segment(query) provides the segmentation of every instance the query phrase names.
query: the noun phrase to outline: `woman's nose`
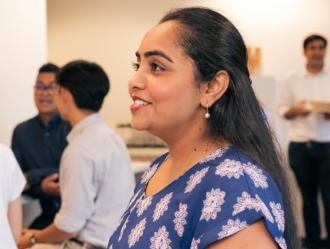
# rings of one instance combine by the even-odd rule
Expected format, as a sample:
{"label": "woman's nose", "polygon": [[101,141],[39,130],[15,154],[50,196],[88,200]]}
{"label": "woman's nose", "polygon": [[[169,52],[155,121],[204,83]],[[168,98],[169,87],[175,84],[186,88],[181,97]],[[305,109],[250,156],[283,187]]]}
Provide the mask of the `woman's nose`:
{"label": "woman's nose", "polygon": [[146,84],[144,75],[142,70],[140,69],[138,69],[133,75],[129,81],[129,91],[139,90],[144,89]]}

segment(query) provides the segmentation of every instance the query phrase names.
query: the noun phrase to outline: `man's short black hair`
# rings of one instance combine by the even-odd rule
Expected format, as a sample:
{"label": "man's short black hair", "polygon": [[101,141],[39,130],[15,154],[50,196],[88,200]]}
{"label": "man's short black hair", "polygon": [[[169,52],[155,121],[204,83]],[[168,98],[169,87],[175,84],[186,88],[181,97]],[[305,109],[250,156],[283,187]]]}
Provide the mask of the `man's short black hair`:
{"label": "man's short black hair", "polygon": [[327,39],[324,37],[320,35],[316,34],[313,34],[311,35],[306,38],[305,39],[303,43],[304,50],[306,50],[307,46],[312,42],[316,40],[320,40],[323,41],[324,45],[324,48],[328,47],[327,46]]}
{"label": "man's short black hair", "polygon": [[94,111],[96,112],[99,111],[102,105],[104,98],[107,94],[110,88],[110,83],[108,78],[106,74],[102,68],[98,64],[82,60],[77,60],[68,63],[61,68],[57,75],[56,80],[58,85],[68,90],[73,96],[75,102],[79,109],[84,109]]}
{"label": "man's short black hair", "polygon": [[56,65],[52,63],[47,63],[43,65],[39,68],[38,72],[41,73],[57,73],[59,71],[59,67]]}

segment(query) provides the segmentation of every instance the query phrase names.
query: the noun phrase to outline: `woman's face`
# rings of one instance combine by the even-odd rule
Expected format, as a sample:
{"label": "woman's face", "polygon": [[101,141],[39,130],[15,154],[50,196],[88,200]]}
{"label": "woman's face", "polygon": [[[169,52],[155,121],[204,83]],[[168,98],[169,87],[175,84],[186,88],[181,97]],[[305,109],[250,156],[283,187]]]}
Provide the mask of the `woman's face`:
{"label": "woman's face", "polygon": [[158,25],[149,31],[144,37],[136,54],[137,59],[136,68],[136,72],[131,79],[129,83],[129,92],[134,102],[131,106],[132,118],[132,126],[139,130],[146,130],[166,140],[167,136],[175,136],[181,134],[192,125],[205,124],[204,116],[205,110],[201,106],[201,96],[199,84],[196,80],[194,71],[195,67],[192,59],[188,57],[178,43],[177,38],[179,31],[177,22],[170,21]]}

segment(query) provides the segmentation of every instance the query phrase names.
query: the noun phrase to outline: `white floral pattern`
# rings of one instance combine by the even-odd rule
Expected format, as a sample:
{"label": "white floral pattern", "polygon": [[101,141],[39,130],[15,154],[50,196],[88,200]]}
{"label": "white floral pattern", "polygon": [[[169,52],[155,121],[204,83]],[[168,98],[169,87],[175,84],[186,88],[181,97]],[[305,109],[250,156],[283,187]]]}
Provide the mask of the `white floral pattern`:
{"label": "white floral pattern", "polygon": [[247,227],[247,225],[246,221],[241,222],[239,219],[234,220],[230,219],[229,219],[227,223],[227,224],[222,226],[222,232],[221,230],[218,234],[218,238],[219,240],[229,236]]}
{"label": "white floral pattern", "polygon": [[249,163],[248,163],[244,165],[244,172],[248,175],[249,175],[252,180],[254,183],[255,187],[259,187],[264,188],[262,189],[268,188],[267,178],[263,173],[261,169],[259,169],[256,165]]}
{"label": "white floral pattern", "polygon": [[182,237],[184,232],[184,225],[188,224],[187,223],[186,218],[188,214],[187,209],[187,204],[184,204],[180,203],[179,206],[179,210],[175,212],[175,220],[174,218],[175,229],[179,237]]}
{"label": "white floral pattern", "polygon": [[131,231],[128,237],[128,242],[129,248],[130,248],[136,244],[136,242],[138,242],[141,237],[142,236],[145,229],[146,222],[146,218],[145,218],[139,222]]}
{"label": "white floral pattern", "polygon": [[192,191],[196,186],[197,185],[201,183],[201,181],[205,176],[209,169],[209,167],[207,167],[200,170],[191,175],[189,179],[185,188],[185,189],[184,193],[188,193]]}
{"label": "white floral pattern", "polygon": [[129,221],[129,217],[127,217],[122,227],[121,226],[120,234],[118,238],[118,242],[119,241],[121,240],[127,225],[128,221]]}
{"label": "white floral pattern", "polygon": [[118,222],[116,224],[114,228],[114,230],[117,230],[122,223],[124,216],[123,214],[122,216]]}
{"label": "white floral pattern", "polygon": [[229,178],[233,178],[238,179],[245,174],[249,176],[257,188],[259,187],[264,189],[268,187],[267,178],[263,173],[263,171],[255,165],[249,162],[245,164],[239,161],[235,160],[226,159],[217,166],[215,174],[220,176],[223,177],[225,176]]}
{"label": "white floral pattern", "polygon": [[194,237],[192,240],[190,249],[198,249],[198,245],[200,244],[200,239],[195,240]]}
{"label": "white floral pattern", "polygon": [[234,205],[234,209],[232,215],[237,215],[237,214],[242,212],[247,209],[249,209],[249,210],[253,209],[257,212],[261,211],[266,218],[268,220],[272,223],[274,223],[274,220],[269,210],[265,204],[260,198],[257,194],[255,198],[251,197],[248,193],[244,191],[241,196],[237,198],[237,203]]}
{"label": "white floral pattern", "polygon": [[287,245],[285,239],[283,237],[277,238],[279,237],[275,237],[275,241],[278,243],[281,248],[282,249],[287,249]]}
{"label": "white floral pattern", "polygon": [[270,206],[272,210],[272,213],[275,218],[275,220],[277,224],[279,230],[283,232],[284,232],[285,227],[285,223],[284,212],[282,208],[280,203],[270,202]]}
{"label": "white floral pattern", "polygon": [[211,191],[206,193],[206,197],[203,202],[204,205],[202,210],[202,214],[200,218],[200,220],[204,220],[208,221],[211,219],[216,219],[217,215],[217,213],[221,211],[221,206],[224,202],[225,194],[226,196],[225,192],[220,190],[219,188],[215,189],[212,188]]}
{"label": "white floral pattern", "polygon": [[154,235],[150,240],[151,244],[150,249],[171,249],[170,243],[171,245],[171,241],[169,238],[169,234],[165,226],[162,226],[158,231],[154,233]]}
{"label": "white floral pattern", "polygon": [[133,196],[130,201],[128,205],[129,208],[135,201],[139,195],[142,190],[141,187]]}
{"label": "white floral pattern", "polygon": [[145,183],[149,181],[150,179],[155,173],[156,172],[159,165],[160,164],[155,164],[146,171],[144,173],[142,177],[141,178],[141,183]]}
{"label": "white floral pattern", "polygon": [[210,154],[200,161],[200,163],[206,163],[210,161],[214,160],[223,156],[225,152],[230,148],[228,147],[224,148],[220,148],[218,149],[214,152]]}
{"label": "white floral pattern", "polygon": [[217,166],[215,174],[223,177],[226,176],[229,178],[235,177],[233,178],[238,179],[242,176],[243,176],[244,167],[242,163],[238,161],[234,160],[226,159]]}
{"label": "white floral pattern", "polygon": [[131,207],[129,210],[130,210],[130,213],[132,213],[136,207],[137,206],[139,205],[142,200],[144,196],[144,194],[143,194],[138,198],[137,198],[135,202]]}
{"label": "white floral pattern", "polygon": [[168,209],[168,204],[169,204],[172,197],[173,193],[171,192],[161,199],[157,204],[153,214],[153,220],[154,222],[158,220]]}
{"label": "white floral pattern", "polygon": [[151,205],[153,197],[152,196],[148,196],[148,197],[143,198],[139,203],[137,206],[137,211],[136,209],[137,215],[139,218],[147,208]]}

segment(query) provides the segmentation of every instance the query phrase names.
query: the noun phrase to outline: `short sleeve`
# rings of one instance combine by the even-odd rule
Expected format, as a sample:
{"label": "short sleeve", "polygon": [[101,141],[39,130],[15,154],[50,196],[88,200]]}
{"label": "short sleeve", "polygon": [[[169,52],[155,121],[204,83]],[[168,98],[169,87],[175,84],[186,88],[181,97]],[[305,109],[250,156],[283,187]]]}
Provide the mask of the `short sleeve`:
{"label": "short sleeve", "polygon": [[200,215],[196,225],[195,233],[192,242],[191,248],[206,248],[208,245],[232,235],[244,229],[262,219],[266,228],[269,233],[281,248],[286,248],[283,237],[284,227],[284,214],[282,201],[280,193],[276,185],[269,175],[264,172],[257,166],[249,162],[245,163],[238,161],[227,159],[217,166],[214,171],[209,171],[207,179],[208,185],[205,189],[205,193],[202,196],[200,211]]}
{"label": "short sleeve", "polygon": [[0,148],[0,158],[2,170],[2,173],[5,178],[2,182],[8,183],[3,187],[6,189],[5,194],[6,192],[8,202],[12,202],[13,201],[20,196],[24,188],[25,183],[26,181],[24,176],[17,162],[13,153],[9,148],[2,146]]}
{"label": "short sleeve", "polygon": [[94,209],[94,202],[96,191],[93,181],[94,173],[93,167],[94,163],[92,158],[89,156],[87,152],[79,148],[72,148],[65,151],[63,155],[60,167],[60,185],[62,202],[60,210],[55,217],[54,224],[60,229],[67,232],[75,232],[80,230],[84,226]]}

